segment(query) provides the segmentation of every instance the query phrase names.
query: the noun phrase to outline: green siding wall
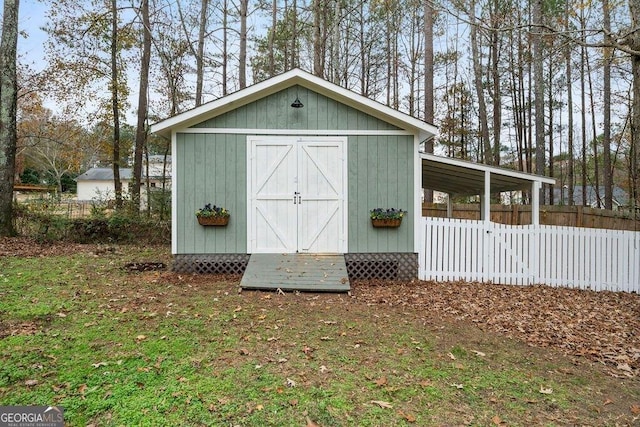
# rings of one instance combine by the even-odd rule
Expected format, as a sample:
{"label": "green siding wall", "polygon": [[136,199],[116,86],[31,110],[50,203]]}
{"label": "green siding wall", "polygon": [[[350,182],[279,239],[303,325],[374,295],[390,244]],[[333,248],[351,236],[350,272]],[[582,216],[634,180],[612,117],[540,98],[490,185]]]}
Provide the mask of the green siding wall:
{"label": "green siding wall", "polygon": [[[177,199],[177,254],[218,253],[247,253],[247,171],[246,134],[199,134],[179,133],[177,137],[177,149],[175,155],[177,182],[174,188]],[[414,154],[413,136],[348,136],[348,239],[349,253],[375,252],[413,252],[414,246],[413,190]],[[198,128],[280,129],[397,130],[394,126],[302,87],[292,87],[192,127]],[[372,227],[368,212],[375,207],[390,208],[401,208],[410,212],[399,229],[377,229]],[[228,227],[202,227],[197,222],[194,211],[206,203],[214,203],[225,207],[232,212]],[[289,106],[298,95],[305,108],[294,109]]]}
{"label": "green siding wall", "polygon": [[[413,136],[350,136],[348,146],[348,192],[349,228],[348,244],[349,252],[355,253],[376,252],[413,252],[414,248],[413,187],[414,183]],[[369,210],[376,208],[400,208],[409,212],[402,222],[400,228],[373,228],[369,216]]]}
{"label": "green siding wall", "polygon": [[[378,130],[397,130],[398,128],[372,116],[339,103],[334,100],[302,87],[292,87],[193,126],[197,128],[233,128],[266,129],[324,129],[351,130],[355,129]],[[296,110],[289,106],[298,95],[305,107]]]}
{"label": "green siding wall", "polygon": [[[246,253],[247,232],[246,213],[247,209],[246,196],[246,135],[237,135],[177,134],[177,152],[174,157],[178,173],[175,194],[177,198],[177,211],[175,212],[178,230],[177,253],[182,254],[215,253]],[[227,208],[231,213],[230,223],[225,227],[204,227],[199,225],[195,216],[195,211],[209,202]]]}

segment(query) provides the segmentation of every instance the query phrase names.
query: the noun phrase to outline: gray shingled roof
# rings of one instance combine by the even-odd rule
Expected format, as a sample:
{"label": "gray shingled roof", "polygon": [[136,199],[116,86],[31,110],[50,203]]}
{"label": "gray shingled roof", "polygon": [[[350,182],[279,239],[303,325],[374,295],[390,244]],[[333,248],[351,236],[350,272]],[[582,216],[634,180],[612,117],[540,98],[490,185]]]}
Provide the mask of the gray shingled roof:
{"label": "gray shingled roof", "polygon": [[[92,168],[77,177],[75,181],[93,181],[98,180],[102,181],[107,180],[114,180],[113,168],[99,168],[95,167],[97,168]],[[120,180],[130,180],[132,177],[132,168],[120,168]]]}
{"label": "gray shingled roof", "polygon": [[[613,186],[612,192],[614,204],[621,206],[627,206],[629,203],[629,196],[623,189],[617,186]],[[593,205],[597,204],[596,188],[592,185],[586,185],[587,203],[589,205]],[[574,185],[574,205],[582,205],[582,185]],[[563,197],[568,197],[568,189],[554,188],[554,198],[558,201]],[[604,203],[604,195],[605,191],[603,186],[599,186],[598,191],[602,203]]]}

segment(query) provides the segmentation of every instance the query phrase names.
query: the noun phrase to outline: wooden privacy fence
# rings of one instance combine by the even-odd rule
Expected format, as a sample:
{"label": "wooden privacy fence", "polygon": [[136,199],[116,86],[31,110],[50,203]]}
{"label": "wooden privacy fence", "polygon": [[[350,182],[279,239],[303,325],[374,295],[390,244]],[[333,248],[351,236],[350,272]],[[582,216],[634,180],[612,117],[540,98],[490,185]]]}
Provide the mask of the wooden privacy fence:
{"label": "wooden privacy fence", "polygon": [[[548,206],[540,206],[540,223],[546,225],[599,228],[622,230],[640,231],[640,212],[635,214],[638,219],[634,219],[634,213],[629,211],[612,211],[580,206],[569,206],[552,205]],[[526,225],[531,223],[531,205],[509,205],[493,204],[491,208],[491,221],[502,224],[519,225]],[[452,218],[480,220],[480,209],[479,204],[453,204]],[[424,203],[422,207],[422,215],[428,217],[447,217],[446,205]]]}
{"label": "wooden privacy fence", "polygon": [[640,232],[540,225],[511,226],[492,222],[439,218],[422,218],[425,232],[419,254],[420,280],[451,281],[455,280],[489,282],[504,284],[542,284],[583,289],[640,292]]}

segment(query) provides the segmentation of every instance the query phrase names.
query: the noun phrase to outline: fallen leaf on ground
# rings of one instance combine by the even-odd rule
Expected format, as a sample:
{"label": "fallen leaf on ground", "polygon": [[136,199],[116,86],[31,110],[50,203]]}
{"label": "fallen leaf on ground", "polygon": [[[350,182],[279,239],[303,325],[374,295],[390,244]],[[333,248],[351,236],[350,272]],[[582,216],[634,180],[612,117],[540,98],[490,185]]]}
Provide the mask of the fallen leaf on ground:
{"label": "fallen leaf on ground", "polygon": [[381,408],[385,408],[388,409],[393,408],[393,405],[388,402],[385,401],[371,400],[371,403],[375,404],[381,407]]}
{"label": "fallen leaf on ground", "polygon": [[477,356],[482,357],[486,356],[486,354],[480,351],[474,350],[471,351]]}
{"label": "fallen leaf on ground", "polygon": [[375,384],[378,386],[383,386],[387,384],[387,380],[386,377],[382,377],[375,381]]}
{"label": "fallen leaf on ground", "polygon": [[398,413],[401,417],[407,421],[407,422],[412,423],[416,422],[416,417],[410,413],[405,413],[402,411],[398,411]]}
{"label": "fallen leaf on ground", "polygon": [[539,393],[544,394],[551,394],[553,393],[553,389],[551,388],[544,388],[542,385],[539,390]]}
{"label": "fallen leaf on ground", "polygon": [[30,380],[26,380],[25,383],[26,386],[34,386],[38,384],[38,380],[32,379],[28,379]]}

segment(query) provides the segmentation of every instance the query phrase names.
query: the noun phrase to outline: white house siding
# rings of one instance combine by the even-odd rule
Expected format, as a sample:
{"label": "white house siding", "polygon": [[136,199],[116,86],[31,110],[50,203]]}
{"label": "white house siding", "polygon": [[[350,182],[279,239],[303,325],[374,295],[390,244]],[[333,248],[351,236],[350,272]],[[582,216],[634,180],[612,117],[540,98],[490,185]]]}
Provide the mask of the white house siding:
{"label": "white house siding", "polygon": [[[92,180],[88,181],[78,181],[77,186],[77,200],[82,201],[92,201],[113,199],[115,196],[115,188],[112,180],[105,181],[101,180]],[[128,188],[129,181],[122,181],[124,194]]]}

